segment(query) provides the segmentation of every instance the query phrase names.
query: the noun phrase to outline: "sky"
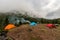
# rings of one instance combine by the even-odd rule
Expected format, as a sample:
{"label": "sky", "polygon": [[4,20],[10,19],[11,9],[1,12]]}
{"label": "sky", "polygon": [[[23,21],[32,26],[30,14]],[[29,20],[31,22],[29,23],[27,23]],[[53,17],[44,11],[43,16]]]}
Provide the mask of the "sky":
{"label": "sky", "polygon": [[26,11],[28,15],[32,17],[44,18],[49,19],[53,19],[60,18],[60,0],[0,0],[0,12],[11,12],[9,11],[17,10],[18,11],[23,13],[21,14],[25,14]]}

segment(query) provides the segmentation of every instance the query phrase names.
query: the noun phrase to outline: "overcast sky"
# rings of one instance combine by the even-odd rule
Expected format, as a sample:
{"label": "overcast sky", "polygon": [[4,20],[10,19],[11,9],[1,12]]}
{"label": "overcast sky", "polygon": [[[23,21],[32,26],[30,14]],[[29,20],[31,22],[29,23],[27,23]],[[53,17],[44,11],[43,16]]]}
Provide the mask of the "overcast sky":
{"label": "overcast sky", "polygon": [[8,12],[14,10],[16,10],[21,12],[21,10],[29,13],[28,14],[28,15],[32,16],[36,15],[35,16],[40,18],[41,17],[51,19],[52,17],[52,19],[56,18],[60,18],[60,0],[0,0],[0,12]]}

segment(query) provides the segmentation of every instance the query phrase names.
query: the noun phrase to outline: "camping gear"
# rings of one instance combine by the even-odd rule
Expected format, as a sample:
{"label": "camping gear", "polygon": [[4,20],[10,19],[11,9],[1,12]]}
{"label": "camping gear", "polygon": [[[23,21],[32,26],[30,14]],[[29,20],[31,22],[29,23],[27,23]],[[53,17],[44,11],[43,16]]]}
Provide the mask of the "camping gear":
{"label": "camping gear", "polygon": [[8,22],[13,24],[18,25],[20,24],[20,18],[16,16],[9,16],[8,18]]}
{"label": "camping gear", "polygon": [[55,28],[57,27],[53,24],[47,24],[46,27],[51,28]]}
{"label": "camping gear", "polygon": [[23,18],[21,18],[21,23],[25,23],[27,21]]}
{"label": "camping gear", "polygon": [[36,22],[32,22],[31,21],[30,26],[34,26],[38,24]]}
{"label": "camping gear", "polygon": [[8,22],[13,24],[17,26],[18,26],[25,23],[30,23],[30,21],[23,19],[25,18],[20,18],[16,16],[9,16],[8,18]]}
{"label": "camping gear", "polygon": [[59,24],[54,24],[55,26],[59,26]]}
{"label": "camping gear", "polygon": [[16,27],[14,24],[9,24],[3,29],[5,30],[9,30]]}
{"label": "camping gear", "polygon": [[30,21],[26,20],[23,18],[21,18],[21,22],[22,24],[26,23],[30,23]]}

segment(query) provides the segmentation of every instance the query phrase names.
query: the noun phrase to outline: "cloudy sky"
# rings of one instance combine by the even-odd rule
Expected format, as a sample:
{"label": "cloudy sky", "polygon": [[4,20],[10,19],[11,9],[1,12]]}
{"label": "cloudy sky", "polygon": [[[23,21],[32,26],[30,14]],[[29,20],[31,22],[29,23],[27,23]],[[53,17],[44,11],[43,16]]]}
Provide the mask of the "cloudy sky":
{"label": "cloudy sky", "polygon": [[8,12],[14,10],[21,11],[19,12],[25,11],[23,12],[28,12],[28,15],[34,17],[35,16],[39,18],[42,18],[40,17],[45,18],[51,19],[60,18],[60,0],[0,0],[0,12]]}

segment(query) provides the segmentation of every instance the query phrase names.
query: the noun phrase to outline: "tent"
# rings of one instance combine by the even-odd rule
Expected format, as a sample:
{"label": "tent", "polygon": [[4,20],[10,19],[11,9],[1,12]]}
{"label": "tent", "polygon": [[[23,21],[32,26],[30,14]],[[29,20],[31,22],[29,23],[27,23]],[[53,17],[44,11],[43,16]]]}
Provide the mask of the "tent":
{"label": "tent", "polygon": [[38,24],[34,22],[32,22],[31,21],[30,26],[34,26]]}
{"label": "tent", "polygon": [[9,30],[16,27],[14,24],[7,24],[9,25],[5,26],[4,30]]}
{"label": "tent", "polygon": [[46,27],[51,28],[55,28],[57,27],[53,24],[47,24]]}

